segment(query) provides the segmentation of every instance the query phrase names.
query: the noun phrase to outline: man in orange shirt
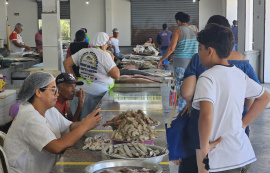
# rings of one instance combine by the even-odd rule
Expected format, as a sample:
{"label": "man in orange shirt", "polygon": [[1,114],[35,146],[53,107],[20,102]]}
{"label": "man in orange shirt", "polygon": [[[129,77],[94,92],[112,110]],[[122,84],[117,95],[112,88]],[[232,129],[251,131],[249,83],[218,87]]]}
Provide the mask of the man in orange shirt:
{"label": "man in orange shirt", "polygon": [[11,41],[10,44],[10,49],[11,49],[10,51],[14,53],[14,52],[18,52],[29,51],[32,49],[29,46],[25,45],[25,44],[20,34],[23,30],[23,25],[21,23],[17,23],[15,26],[15,27],[14,31],[10,34],[9,39]]}

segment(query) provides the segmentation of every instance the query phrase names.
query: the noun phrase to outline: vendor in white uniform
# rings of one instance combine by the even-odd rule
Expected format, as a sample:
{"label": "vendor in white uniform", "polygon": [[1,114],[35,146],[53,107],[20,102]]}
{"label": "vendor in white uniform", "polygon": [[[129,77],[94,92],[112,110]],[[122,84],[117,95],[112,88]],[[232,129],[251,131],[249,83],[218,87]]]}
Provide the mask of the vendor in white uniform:
{"label": "vendor in white uniform", "polygon": [[23,30],[23,25],[21,23],[17,23],[15,26],[15,27],[14,31],[10,34],[9,38],[10,42],[10,51],[13,53],[20,52],[29,51],[32,49],[29,46],[25,45],[24,41],[21,36],[22,35],[20,35]]}
{"label": "vendor in white uniform", "polygon": [[[82,110],[81,119],[94,109],[103,96],[112,86],[114,82],[113,79],[118,79],[120,76],[120,72],[118,68],[114,62],[112,57],[106,50],[108,46],[109,37],[107,33],[101,32],[97,32],[99,33],[94,34],[91,39],[90,44],[91,48],[85,48],[70,56],[63,62],[65,69],[67,73],[71,73],[75,76],[74,72],[72,68],[73,65],[79,66],[79,73],[81,77],[77,80],[84,82],[84,85],[80,86],[85,92],[85,102],[84,106]],[[72,103],[71,109],[73,110],[73,105],[77,105],[75,97]]]}
{"label": "vendor in white uniform", "polygon": [[24,103],[20,105],[19,111],[8,132],[4,144],[4,150],[7,156],[10,168],[10,173],[49,173],[56,163],[58,154],[62,153],[67,148],[74,145],[86,132],[98,126],[101,119],[101,115],[97,113],[101,110],[99,109],[94,111],[80,122],[72,122],[63,117],[54,106],[56,103],[58,95],[55,79],[51,74],[43,72],[36,72],[26,78],[18,94],[18,99],[25,101]]}

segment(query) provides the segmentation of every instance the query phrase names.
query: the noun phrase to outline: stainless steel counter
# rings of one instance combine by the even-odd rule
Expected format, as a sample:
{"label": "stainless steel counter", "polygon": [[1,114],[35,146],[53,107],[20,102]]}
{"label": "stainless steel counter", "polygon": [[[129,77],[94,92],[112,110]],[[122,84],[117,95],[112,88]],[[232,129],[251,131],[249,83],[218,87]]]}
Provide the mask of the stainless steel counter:
{"label": "stainless steel counter", "polygon": [[[158,145],[164,147],[167,145],[163,111],[162,110],[162,100],[160,88],[115,88],[104,96],[102,100],[102,109],[101,113],[103,118],[100,124],[102,124],[111,119],[123,111],[130,109],[136,110],[141,109],[145,112],[147,116],[152,117],[160,121],[160,125],[155,129],[160,137],[155,141],[155,145]],[[99,135],[107,137],[112,132],[111,127],[104,127],[100,126],[95,129],[91,131],[86,133],[74,146],[67,149],[62,156],[52,171],[54,173],[83,173],[86,166],[102,160],[108,159],[102,155],[100,151],[81,150],[83,149],[85,137]],[[168,156],[165,156],[163,160],[160,164],[162,167],[164,173],[169,173],[169,165]]]}

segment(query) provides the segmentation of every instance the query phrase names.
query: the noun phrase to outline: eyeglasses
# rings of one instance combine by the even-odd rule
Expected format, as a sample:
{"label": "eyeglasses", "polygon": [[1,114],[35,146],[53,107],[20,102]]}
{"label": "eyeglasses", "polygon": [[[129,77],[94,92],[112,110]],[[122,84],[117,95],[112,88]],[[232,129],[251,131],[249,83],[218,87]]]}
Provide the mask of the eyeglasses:
{"label": "eyeglasses", "polygon": [[52,90],[54,93],[55,96],[58,92],[58,88],[57,87],[55,88],[41,88],[44,89],[52,89]]}

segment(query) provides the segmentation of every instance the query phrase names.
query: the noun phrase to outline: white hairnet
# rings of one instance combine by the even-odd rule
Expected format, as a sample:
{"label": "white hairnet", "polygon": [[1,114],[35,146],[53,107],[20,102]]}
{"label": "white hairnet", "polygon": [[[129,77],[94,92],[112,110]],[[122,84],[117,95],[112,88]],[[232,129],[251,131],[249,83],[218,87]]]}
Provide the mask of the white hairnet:
{"label": "white hairnet", "polygon": [[90,46],[103,46],[108,42],[109,38],[108,34],[104,32],[100,32],[96,33],[91,37],[90,42]]}
{"label": "white hairnet", "polygon": [[50,74],[45,72],[35,72],[27,77],[24,81],[19,91],[18,95],[18,99],[22,100],[23,101],[27,101],[35,94],[35,90],[39,88],[43,88],[56,79]]}

